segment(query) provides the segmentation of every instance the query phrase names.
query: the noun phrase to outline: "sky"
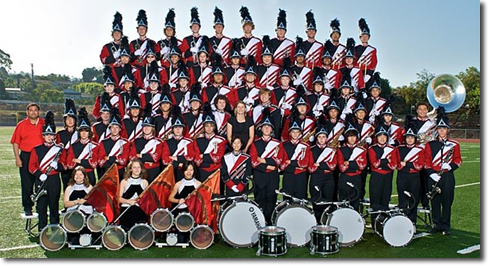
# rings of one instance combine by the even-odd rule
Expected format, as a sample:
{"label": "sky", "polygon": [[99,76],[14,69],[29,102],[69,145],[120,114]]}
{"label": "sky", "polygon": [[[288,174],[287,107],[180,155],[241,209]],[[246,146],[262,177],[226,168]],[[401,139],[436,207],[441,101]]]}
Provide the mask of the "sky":
{"label": "sky", "polygon": [[[480,2],[473,0],[448,0],[444,1],[428,0],[371,0],[327,1],[315,0],[287,1],[271,0],[248,0],[246,3],[256,26],[255,35],[261,37],[266,34],[273,36],[279,7],[287,11],[288,32],[286,36],[292,40],[298,35],[305,38],[305,13],[311,9],[314,13],[318,29],[317,40],[323,43],[329,37],[329,22],[335,18],[339,19],[342,32],[341,42],[345,44],[347,37],[352,37],[359,43],[358,19],[365,18],[371,30],[370,44],[378,49],[378,70],[383,78],[389,79],[392,87],[406,85],[417,79],[416,74],[424,69],[436,74],[445,73],[456,74],[471,66],[480,67]],[[11,56],[13,72],[30,72],[30,64],[34,63],[35,75],[60,74],[81,78],[82,69],[89,67],[102,68],[99,58],[101,47],[111,40],[111,29],[114,12],[119,11],[123,17],[124,33],[131,40],[136,39],[136,17],[139,9],[146,9],[149,23],[148,37],[156,41],[163,37],[163,26],[168,9],[174,7],[176,13],[177,37],[181,39],[189,34],[190,7],[198,6],[202,26],[201,33],[210,36],[214,34],[212,26],[214,6],[223,10],[226,36],[237,37],[242,35],[239,9],[246,2],[232,1],[192,1],[188,0],[170,1],[126,1],[77,0],[65,1],[51,0],[39,1],[17,0],[2,3],[2,14],[0,18],[0,48]]]}

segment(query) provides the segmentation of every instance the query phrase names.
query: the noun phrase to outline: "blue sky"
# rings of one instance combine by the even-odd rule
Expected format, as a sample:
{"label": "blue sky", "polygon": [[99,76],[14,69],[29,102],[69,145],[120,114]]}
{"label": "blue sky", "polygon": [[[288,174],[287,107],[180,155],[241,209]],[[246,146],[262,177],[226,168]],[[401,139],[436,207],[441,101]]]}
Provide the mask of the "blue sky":
{"label": "blue sky", "polygon": [[[360,17],[366,18],[372,35],[370,43],[378,49],[378,69],[383,77],[388,78],[393,86],[405,85],[416,79],[416,73],[424,69],[436,74],[443,73],[455,74],[470,66],[475,66],[480,69],[480,2],[473,0],[446,1],[424,0],[401,1],[387,0],[362,1],[358,0],[344,1],[305,1],[248,0],[247,3],[256,26],[255,35],[260,37],[265,34],[274,36],[278,7],[287,10],[288,30],[287,37],[294,38],[298,35],[304,37],[305,13],[312,8],[315,15],[318,30],[317,39],[323,43],[329,36],[329,21],[337,17],[340,21],[342,32],[341,43],[351,36],[359,43],[357,22]],[[0,16],[0,48],[11,55],[14,64],[12,69],[16,72],[30,72],[30,62],[34,63],[35,74],[59,73],[80,78],[82,70],[87,67],[101,67],[98,56],[103,45],[110,40],[111,23],[116,10],[123,14],[124,33],[131,39],[136,38],[136,17],[138,10],[142,8],[147,11],[149,26],[148,36],[156,41],[163,37],[162,29],[168,8],[174,7],[176,12],[177,36],[181,38],[189,34],[190,8],[196,5],[199,9],[203,34],[212,35],[213,11],[215,4],[223,10],[226,27],[225,34],[234,37],[242,36],[239,11],[243,2],[235,1],[128,1],[124,0],[114,1],[77,0],[71,1],[36,1],[17,0],[2,3],[2,16]]]}

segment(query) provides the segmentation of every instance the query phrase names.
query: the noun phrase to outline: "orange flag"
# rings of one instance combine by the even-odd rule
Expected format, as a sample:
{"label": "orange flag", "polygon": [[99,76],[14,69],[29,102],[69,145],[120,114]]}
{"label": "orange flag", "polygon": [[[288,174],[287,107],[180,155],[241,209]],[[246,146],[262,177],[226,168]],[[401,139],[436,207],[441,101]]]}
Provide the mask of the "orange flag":
{"label": "orange flag", "polygon": [[174,171],[173,166],[169,164],[155,179],[140,195],[138,203],[140,207],[148,216],[152,213],[158,208],[169,208],[171,204],[168,198],[175,184]]}
{"label": "orange flag", "polygon": [[196,189],[187,197],[185,202],[187,206],[189,211],[194,218],[197,224],[201,224],[211,226],[217,234],[217,214],[215,210],[212,205],[211,198],[213,194],[219,194],[220,189],[219,185],[220,181],[220,168],[212,174]]}
{"label": "orange flag", "polygon": [[113,164],[105,173],[99,181],[85,197],[86,203],[92,205],[96,211],[103,213],[107,218],[108,222],[111,223],[116,217],[119,213],[118,190],[119,192],[119,175],[118,170],[116,164]]}

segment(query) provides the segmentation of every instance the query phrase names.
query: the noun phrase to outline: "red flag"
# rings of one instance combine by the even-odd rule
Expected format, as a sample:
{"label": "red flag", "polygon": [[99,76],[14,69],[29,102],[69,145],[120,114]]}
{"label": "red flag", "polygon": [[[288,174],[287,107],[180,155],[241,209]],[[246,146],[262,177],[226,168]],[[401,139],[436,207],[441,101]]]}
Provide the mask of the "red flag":
{"label": "red flag", "polygon": [[118,200],[119,184],[119,175],[118,170],[116,164],[113,164],[105,173],[99,181],[93,188],[86,196],[85,199],[88,201],[85,203],[92,205],[96,211],[103,213],[107,218],[108,222],[111,223],[116,217],[119,213],[119,204]]}
{"label": "red flag", "polygon": [[197,224],[202,224],[206,225],[211,226],[216,234],[217,230],[217,215],[215,210],[212,205],[211,198],[213,194],[219,194],[220,171],[219,169],[212,174],[195,190],[187,197],[185,202],[187,206],[189,211],[194,218]]}
{"label": "red flag", "polygon": [[151,215],[157,208],[168,208],[171,206],[170,202],[168,198],[175,184],[174,171],[173,166],[169,164],[155,179],[140,195],[138,203],[140,207],[147,215]]}

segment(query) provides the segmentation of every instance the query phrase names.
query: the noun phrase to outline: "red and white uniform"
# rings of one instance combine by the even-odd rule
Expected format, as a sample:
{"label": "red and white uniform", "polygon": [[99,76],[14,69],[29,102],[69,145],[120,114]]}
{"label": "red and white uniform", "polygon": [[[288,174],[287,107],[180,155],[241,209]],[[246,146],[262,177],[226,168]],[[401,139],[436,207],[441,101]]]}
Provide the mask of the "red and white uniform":
{"label": "red and white uniform", "polygon": [[231,49],[233,43],[231,38],[224,36],[220,38],[214,36],[209,39],[210,44],[212,47],[212,51],[220,55],[221,55],[222,59],[224,63],[228,64],[230,63],[229,58],[229,56]]}
{"label": "red and white uniform", "polygon": [[321,59],[322,61],[323,49],[323,44],[315,40],[315,41],[311,42],[307,40],[306,39],[303,43],[303,49],[304,47],[306,51],[307,49],[305,60],[305,64],[308,68],[312,69],[315,67],[321,67],[322,64]]}
{"label": "red and white uniform", "polygon": [[263,65],[259,65],[257,68],[258,78],[258,86],[262,88],[266,88],[273,89],[274,85],[277,83],[279,76],[280,71],[280,67],[278,65],[272,64],[268,66]]}
{"label": "red and white uniform", "polygon": [[[337,164],[341,172],[349,176],[360,175],[362,171],[366,168],[367,164],[367,150],[364,148],[358,147],[354,145],[347,144],[347,145],[341,147],[337,152]],[[345,160],[349,162],[348,164],[345,164]]]}
{"label": "red and white uniform", "polygon": [[[423,147],[417,145],[413,145],[409,146],[409,145],[404,144],[397,147],[400,162],[398,164],[397,168],[399,171],[404,170],[408,171],[408,173],[418,173],[424,167],[425,163],[425,152]],[[401,163],[402,161],[406,162],[406,166],[402,166]]]}
{"label": "red and white uniform", "polygon": [[382,145],[377,144],[370,147],[368,151],[369,158],[369,162],[371,166],[371,170],[378,173],[383,174],[387,174],[391,172],[396,169],[400,161],[398,151],[395,147],[386,144]]}
{"label": "red and white uniform", "polygon": [[193,161],[194,157],[194,142],[192,139],[184,137],[176,140],[175,136],[166,140],[162,145],[162,161],[164,165],[169,165],[172,161],[171,156],[177,157],[179,162],[189,161]]}
{"label": "red and white uniform", "polygon": [[294,62],[295,44],[291,39],[285,38],[282,40],[277,39],[279,38],[273,38],[270,42],[271,48],[273,52],[273,63],[278,65],[281,66],[283,65],[283,59],[286,57],[290,57],[291,61],[289,62]]}
{"label": "red and white uniform", "polygon": [[327,90],[328,90],[328,94],[334,87],[334,89],[338,89],[339,88],[342,77],[341,73],[337,70],[329,69],[328,70],[322,67],[322,68],[324,71],[324,85]]}
{"label": "red and white uniform", "polygon": [[[364,82],[368,82],[371,77],[370,73],[374,73],[375,70],[377,65],[377,49],[370,45],[365,46],[359,45],[355,48],[356,54],[356,58],[358,59],[356,64],[366,75],[364,78]],[[370,72],[368,73],[369,70]]]}
{"label": "red and white uniform", "polygon": [[451,172],[458,168],[462,163],[462,159],[460,151],[460,144],[456,140],[450,139],[443,140],[439,138],[426,144],[425,149],[425,169],[427,169],[429,174],[440,172],[441,167],[447,156],[453,147],[453,151],[452,155],[447,162],[451,167]]}
{"label": "red and white uniform", "polygon": [[261,59],[262,43],[261,39],[258,38],[254,36],[252,36],[249,38],[242,36],[240,39],[241,49],[240,53],[242,56],[241,64],[246,65],[248,61],[248,56],[250,55],[254,56],[255,60],[257,63],[261,63]]}
{"label": "red and white uniform", "polygon": [[[110,98],[110,102],[112,106],[118,108],[120,114],[122,117],[125,113],[124,112],[124,107],[123,102],[121,97],[119,93],[114,93]],[[100,101],[101,97],[102,96],[98,96],[95,101],[92,112],[93,116],[97,119],[101,118],[100,117],[101,111],[100,113],[101,105]]]}

